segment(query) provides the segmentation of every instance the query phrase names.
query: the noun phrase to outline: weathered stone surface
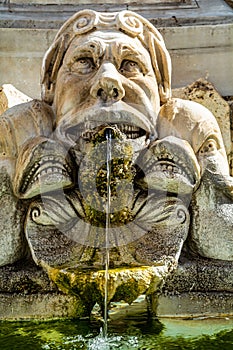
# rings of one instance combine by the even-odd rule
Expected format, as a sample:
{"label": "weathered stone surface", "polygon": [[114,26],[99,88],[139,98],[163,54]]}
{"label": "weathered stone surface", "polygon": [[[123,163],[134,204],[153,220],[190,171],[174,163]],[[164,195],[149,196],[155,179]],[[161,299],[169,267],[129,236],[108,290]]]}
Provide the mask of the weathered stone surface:
{"label": "weathered stone surface", "polygon": [[[49,5],[47,4],[60,5],[67,5],[76,4],[76,1],[74,0],[33,0],[33,4],[44,4]],[[177,6],[180,4],[185,5],[183,4],[188,4],[192,3],[192,0],[154,0],[153,3],[156,4],[164,5],[171,4]],[[132,5],[130,4],[136,5],[140,4],[140,1],[134,0],[117,0],[119,1],[114,0],[110,1],[111,0],[107,0],[106,3],[111,5],[118,4],[123,4]],[[88,0],[79,0],[79,4],[92,5],[93,3],[96,4],[103,4],[103,0],[94,0],[96,1]],[[27,0],[14,0],[10,2],[12,3],[10,4],[25,4],[27,5],[31,3]],[[146,4],[151,4],[151,0],[144,0],[145,5]]]}
{"label": "weathered stone surface", "polygon": [[30,294],[57,293],[58,290],[55,284],[49,279],[47,275],[43,270],[37,266],[30,260],[21,261],[10,265],[4,266],[0,268],[0,293],[5,294],[21,294],[25,295]]}
{"label": "weathered stone surface", "polygon": [[218,317],[231,316],[233,313],[233,285],[232,262],[228,262],[205,259],[195,259],[191,261],[183,257],[175,273],[169,276],[167,279],[160,296],[156,295],[151,299],[152,303],[152,309],[159,317],[180,317],[184,318],[197,317]]}
{"label": "weathered stone surface", "polygon": [[10,178],[6,171],[6,167],[10,168],[11,164],[5,162],[4,167],[2,163],[0,178],[0,234],[0,266],[13,263],[23,257],[25,253],[26,248],[25,239],[22,234],[24,218],[26,210],[13,195]]}
{"label": "weathered stone surface", "polygon": [[8,100],[6,95],[3,89],[3,87],[0,87],[0,115],[7,110],[8,106]]}
{"label": "weathered stone surface", "polygon": [[31,98],[27,96],[10,84],[3,84],[1,88],[0,86],[0,115],[7,110],[7,109],[19,104],[27,102],[31,100]]}
{"label": "weathered stone surface", "polygon": [[233,293],[233,272],[232,268],[233,266],[232,262],[217,260],[206,259],[198,258],[193,258],[192,261],[187,258],[189,257],[182,257],[177,269],[173,274],[168,277],[165,284],[163,288],[163,293],[171,295],[178,295],[182,293],[188,292],[192,293],[199,292],[220,292],[224,291],[228,292]]}
{"label": "weathered stone surface", "polygon": [[25,295],[15,294],[4,294],[0,293],[0,320],[22,320],[39,319],[46,320],[54,318],[72,318],[86,316],[82,302],[75,297],[58,293],[49,293]]}
{"label": "weathered stone surface", "polygon": [[[151,295],[161,287],[170,269],[174,267],[168,262],[162,261],[156,266],[147,266],[131,268],[109,269],[108,274],[108,289],[107,302],[114,301],[124,301],[130,304],[142,294]],[[71,269],[56,269],[48,266],[44,266],[48,273],[50,279],[56,283],[60,290],[68,294],[71,294],[76,296],[82,300],[89,314],[97,302],[104,311],[105,290],[106,284],[105,270],[94,271]]]}
{"label": "weathered stone surface", "polygon": [[231,136],[232,148],[231,152],[229,156],[229,160],[231,176],[233,175],[233,96],[228,96],[226,99],[229,104],[230,108],[230,124]]}
{"label": "weathered stone surface", "polygon": [[78,297],[62,294],[55,285],[48,277],[47,273],[40,268],[39,268],[30,260],[21,261],[14,264],[0,267],[0,320],[15,320],[42,319],[46,320],[52,318],[69,318],[86,316],[87,312],[83,303]]}
{"label": "weathered stone surface", "polygon": [[13,86],[12,84],[3,84],[2,88],[5,95],[7,99],[8,103],[7,102],[8,108],[10,108],[16,105],[30,101],[32,98],[24,94]]}
{"label": "weathered stone surface", "polygon": [[233,213],[232,198],[230,198],[221,186],[224,180],[220,177],[216,183],[211,172],[206,172],[203,176],[201,185],[194,195],[192,201],[191,207],[192,215],[192,224],[190,225],[189,246],[192,251],[206,257],[216,259],[229,260],[233,260],[233,239],[232,235],[233,229],[233,224],[232,219]]}
{"label": "weathered stone surface", "polygon": [[198,317],[231,317],[233,314],[233,305],[232,303],[233,293],[223,292],[218,292],[214,292],[208,293],[181,293],[180,295],[164,296],[163,295],[159,298],[158,305],[156,302],[155,306],[154,311],[156,310],[156,315],[159,317],[168,317],[170,318],[175,317],[186,318],[188,319]]}
{"label": "weathered stone surface", "polygon": [[173,97],[176,97],[197,102],[209,109],[215,117],[220,127],[226,150],[228,157],[232,149],[232,144],[230,128],[230,109],[229,105],[221,96],[215,88],[210,82],[203,79],[200,79],[186,87],[178,89],[173,89]]}

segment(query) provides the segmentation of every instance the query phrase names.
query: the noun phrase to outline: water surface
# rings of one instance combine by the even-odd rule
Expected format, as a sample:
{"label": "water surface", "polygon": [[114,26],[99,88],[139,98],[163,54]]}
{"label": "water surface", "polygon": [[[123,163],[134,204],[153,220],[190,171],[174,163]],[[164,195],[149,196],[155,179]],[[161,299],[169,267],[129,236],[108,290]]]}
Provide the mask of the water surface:
{"label": "water surface", "polygon": [[149,319],[145,313],[139,317],[127,317],[111,321],[108,326],[108,336],[107,340],[101,336],[100,327],[100,323],[87,320],[62,320],[42,322],[35,321],[9,322],[0,322],[0,350],[55,350],[68,350],[87,349],[91,350],[132,349],[148,350],[153,349],[159,350],[182,349],[210,350],[214,349],[219,350],[233,350],[233,319],[226,318],[222,319],[171,320],[165,319],[158,321],[158,320]]}

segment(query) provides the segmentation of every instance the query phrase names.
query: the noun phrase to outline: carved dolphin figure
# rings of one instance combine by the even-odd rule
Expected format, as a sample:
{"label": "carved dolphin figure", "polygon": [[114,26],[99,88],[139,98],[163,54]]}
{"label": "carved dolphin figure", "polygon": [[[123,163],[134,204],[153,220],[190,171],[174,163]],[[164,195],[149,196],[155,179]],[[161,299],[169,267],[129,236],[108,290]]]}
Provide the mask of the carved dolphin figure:
{"label": "carved dolphin figure", "polygon": [[[26,143],[30,142],[36,138],[45,137],[49,137],[53,129],[54,117],[51,107],[41,101],[35,100],[30,102],[19,105],[8,110],[0,117],[0,133],[1,137],[0,148],[0,175],[1,179],[0,200],[0,221],[1,225],[0,242],[0,266],[12,263],[24,257],[27,247],[23,231],[23,226],[28,205],[21,202],[14,192],[13,183],[15,175],[17,160],[22,148]],[[19,172],[21,169],[17,169]]]}
{"label": "carved dolphin figure", "polygon": [[229,176],[229,167],[225,150],[220,130],[216,120],[209,110],[194,102],[172,99],[162,107],[158,118],[157,127],[159,137],[165,137],[168,135],[173,135],[189,142],[194,152],[199,165],[201,178],[200,185],[193,194],[190,207],[192,220],[190,226],[190,232],[188,240],[189,249],[194,253],[209,258],[227,260],[233,260],[233,186],[233,178]]}

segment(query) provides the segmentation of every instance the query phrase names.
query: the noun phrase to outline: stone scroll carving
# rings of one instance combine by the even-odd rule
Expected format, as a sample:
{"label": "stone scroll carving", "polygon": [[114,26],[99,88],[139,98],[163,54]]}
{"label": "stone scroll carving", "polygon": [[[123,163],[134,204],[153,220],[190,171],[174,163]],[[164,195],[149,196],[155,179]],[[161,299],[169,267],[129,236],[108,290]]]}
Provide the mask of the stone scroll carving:
{"label": "stone scroll carving", "polygon": [[228,260],[233,260],[233,241],[232,237],[233,219],[232,184],[223,141],[219,127],[211,111],[196,103],[171,97],[171,64],[170,57],[160,33],[145,19],[133,12],[99,13],[86,9],[75,14],[62,26],[44,57],[41,76],[42,90],[42,101],[34,100],[8,110],[0,117],[0,175],[1,179],[0,200],[1,213],[0,220],[1,233],[0,258],[1,266],[23,259],[28,249],[36,264],[49,268],[100,267],[104,265],[101,250],[104,246],[106,219],[106,155],[107,149],[106,130],[111,130],[112,140],[111,179],[111,205],[109,239],[111,267],[152,265],[168,259],[172,264],[177,263],[184,244],[188,252],[210,258]]}

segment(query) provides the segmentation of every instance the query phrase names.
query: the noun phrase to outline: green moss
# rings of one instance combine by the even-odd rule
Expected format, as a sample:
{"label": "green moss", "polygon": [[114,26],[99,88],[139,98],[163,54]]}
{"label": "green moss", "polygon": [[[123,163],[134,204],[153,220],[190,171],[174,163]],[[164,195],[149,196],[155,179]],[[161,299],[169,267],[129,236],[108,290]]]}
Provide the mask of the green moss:
{"label": "green moss", "polygon": [[82,301],[82,310],[80,310],[80,305],[78,305],[79,310],[78,311],[79,313],[89,315],[95,303],[101,304],[103,301],[103,297],[95,281],[91,281],[90,273],[78,271],[74,272],[69,272],[62,270],[57,269],[53,269],[53,273],[49,275],[53,280],[56,285],[64,292],[75,296]]}
{"label": "green moss", "polygon": [[[106,141],[106,128],[110,128],[109,127],[107,124],[105,127],[103,127],[97,132],[93,135],[92,142],[94,146],[95,146],[101,143]],[[125,140],[126,138],[126,137],[116,126],[112,126],[110,127],[111,131],[111,138],[114,139]]]}
{"label": "green moss", "polygon": [[132,280],[127,282],[128,283],[122,283],[118,288],[117,286],[116,292],[114,298],[115,301],[119,301],[123,300],[128,303],[131,304],[139,295],[140,294],[137,281],[136,282],[133,278]]}
{"label": "green moss", "polygon": [[[77,314],[83,314],[90,315],[94,305],[98,303],[103,310],[105,291],[105,270],[100,270],[96,271],[90,270],[83,270],[75,268],[71,269],[59,269],[46,266],[49,276],[55,283],[62,292],[75,296],[80,301],[80,305],[78,305]],[[141,294],[146,292],[154,276],[153,268],[149,266],[141,266],[143,267],[109,269],[109,276],[108,291],[109,303],[111,300],[118,301],[123,300],[130,304]]]}
{"label": "green moss", "polygon": [[[82,194],[85,193],[82,198],[82,203],[85,213],[86,220],[94,226],[105,227],[106,223],[106,208],[108,191],[107,186],[107,168],[106,159],[107,145],[103,129],[96,134],[92,144],[91,151],[85,155],[82,165],[81,186],[84,191],[80,190]],[[110,167],[111,212],[110,223],[113,226],[118,226],[126,224],[133,219],[131,212],[131,203],[129,203],[134,186],[135,169],[132,163],[133,149],[130,141],[119,135],[117,131],[114,131],[114,146],[115,154],[113,151]]]}

